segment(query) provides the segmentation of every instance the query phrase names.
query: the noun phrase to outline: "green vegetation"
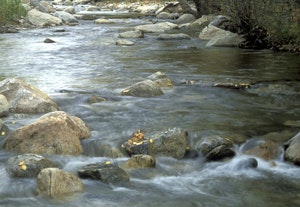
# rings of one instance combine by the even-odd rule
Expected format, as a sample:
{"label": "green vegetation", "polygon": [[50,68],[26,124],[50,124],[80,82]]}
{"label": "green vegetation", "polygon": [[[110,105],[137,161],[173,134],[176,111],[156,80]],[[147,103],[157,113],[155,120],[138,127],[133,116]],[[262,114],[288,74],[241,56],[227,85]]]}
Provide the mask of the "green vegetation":
{"label": "green vegetation", "polygon": [[21,6],[20,0],[0,0],[0,24],[5,24],[10,23],[21,17],[26,15],[26,11],[22,5]]}
{"label": "green vegetation", "polygon": [[251,38],[253,38],[253,33],[256,33],[258,39],[264,38],[264,41],[268,41],[279,45],[290,44],[297,45],[299,51],[300,37],[300,0],[213,0],[209,1],[201,0],[193,0],[196,6],[199,16],[210,13],[223,14],[229,16],[240,29],[240,32],[244,34],[251,33]]}

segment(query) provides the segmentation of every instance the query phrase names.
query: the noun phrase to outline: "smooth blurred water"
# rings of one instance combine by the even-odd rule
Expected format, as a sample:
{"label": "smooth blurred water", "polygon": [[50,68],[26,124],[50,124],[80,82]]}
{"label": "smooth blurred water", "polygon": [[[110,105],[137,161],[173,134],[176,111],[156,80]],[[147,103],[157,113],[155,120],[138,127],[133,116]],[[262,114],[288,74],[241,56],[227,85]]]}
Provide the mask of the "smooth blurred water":
{"label": "smooth blurred water", "polygon": [[[285,123],[298,123],[300,112],[299,106],[300,94],[300,60],[298,55],[268,51],[243,50],[235,48],[209,48],[195,36],[190,40],[160,41],[156,39],[157,34],[146,34],[145,38],[132,40],[136,43],[130,47],[115,45],[119,33],[139,24],[149,23],[147,19],[125,19],[109,25],[97,25],[87,21],[75,27],[65,27],[38,29],[21,31],[17,34],[1,34],[0,39],[0,80],[10,77],[20,78],[43,90],[66,112],[81,118],[92,128],[92,138],[83,141],[84,155],[77,157],[65,157],[55,156],[51,158],[62,165],[62,169],[75,173],[81,166],[91,163],[111,159],[102,156],[101,146],[108,144],[118,148],[138,129],[149,131],[163,130],[175,127],[180,127],[188,131],[192,144],[196,144],[203,136],[211,135],[236,134],[250,138],[258,137],[271,132],[276,133],[286,130],[292,134],[299,131],[300,126]],[[276,166],[272,168],[271,163],[258,159],[258,169],[241,169],[235,166],[248,156],[239,154],[230,161],[224,162],[204,163],[201,158],[179,160],[163,157],[157,157],[157,165],[155,169],[130,170],[131,183],[121,186],[107,185],[96,181],[84,180],[85,192],[63,201],[55,201],[35,195],[35,179],[17,179],[9,178],[5,171],[5,163],[10,154],[0,149],[0,206],[98,206],[215,206],[300,206],[300,171],[297,167],[276,159]],[[176,85],[171,88],[163,88],[164,96],[145,98],[119,96],[119,92],[124,88],[144,79],[157,71],[164,72]],[[3,120],[11,131],[37,119],[41,115],[11,115]],[[213,83],[257,83],[245,90],[211,87]],[[86,101],[93,95],[104,97],[107,101],[91,104]],[[47,37],[57,41],[52,44],[42,43]],[[126,158],[119,158],[114,160],[119,163],[125,162]],[[282,143],[291,137],[281,137],[278,141]],[[195,85],[181,83],[194,80]],[[65,32],[55,32],[59,29],[65,29]]]}

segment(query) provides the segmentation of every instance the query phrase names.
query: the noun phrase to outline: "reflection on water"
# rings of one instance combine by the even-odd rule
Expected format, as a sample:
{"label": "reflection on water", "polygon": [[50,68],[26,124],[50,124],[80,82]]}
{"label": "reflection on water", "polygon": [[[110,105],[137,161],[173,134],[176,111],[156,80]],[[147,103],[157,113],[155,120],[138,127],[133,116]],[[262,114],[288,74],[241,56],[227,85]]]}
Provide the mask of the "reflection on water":
{"label": "reflection on water", "polygon": [[[188,131],[192,142],[197,143],[203,136],[221,134],[238,134],[249,138],[283,130],[294,132],[299,131],[299,125],[288,125],[284,123],[298,123],[300,111],[298,105],[300,98],[299,69],[300,61],[298,56],[268,51],[256,51],[233,48],[205,48],[205,42],[199,41],[196,37],[189,41],[158,41],[155,34],[146,34],[145,38],[135,40],[135,45],[131,47],[116,46],[115,42],[119,32],[136,24],[147,23],[147,20],[121,20],[115,25],[95,25],[90,22],[82,22],[76,27],[64,27],[23,31],[17,34],[3,34],[0,40],[0,80],[10,76],[20,78],[38,87],[50,95],[65,112],[81,117],[92,129],[92,138],[83,141],[84,155],[80,157],[53,157],[55,161],[61,164],[62,168],[73,173],[83,165],[106,159],[100,151],[102,145],[107,144],[117,147],[138,129],[144,129],[151,131],[177,127],[181,127]],[[84,179],[85,192],[68,201],[68,206],[169,206],[253,206],[254,201],[256,206],[299,206],[299,169],[281,161],[276,161],[277,166],[271,168],[269,163],[259,159],[258,169],[237,169],[235,164],[246,157],[239,155],[232,160],[224,163],[203,163],[200,158],[193,160],[176,160],[169,158],[158,157],[156,169],[130,170],[131,182],[124,186],[112,186]],[[4,169],[9,153],[0,150],[0,206],[66,206],[64,202],[48,200],[35,195],[35,180],[10,179]],[[120,90],[158,71],[164,72],[175,82],[175,87],[163,88],[164,96],[148,98],[124,97],[119,96]],[[39,115],[12,115],[3,120],[12,130],[38,119]],[[238,90],[210,87],[215,82],[228,83],[257,83],[245,90]],[[90,105],[86,100],[93,95],[104,97],[108,100]],[[48,37],[56,41],[52,44],[46,44],[42,41]],[[192,85],[181,83],[192,80],[196,83]],[[282,137],[279,141],[284,142],[288,137]],[[118,162],[123,163],[125,158],[119,158]],[[54,32],[63,28],[66,32]]]}

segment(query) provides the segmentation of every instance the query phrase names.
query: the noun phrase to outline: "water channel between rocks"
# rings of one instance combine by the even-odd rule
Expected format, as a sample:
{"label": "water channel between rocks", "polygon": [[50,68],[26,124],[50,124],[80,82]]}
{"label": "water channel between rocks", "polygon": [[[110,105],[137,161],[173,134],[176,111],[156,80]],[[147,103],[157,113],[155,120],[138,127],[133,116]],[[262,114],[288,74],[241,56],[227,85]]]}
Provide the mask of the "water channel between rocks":
{"label": "water channel between rocks", "polygon": [[[299,131],[300,71],[300,58],[296,55],[266,51],[243,50],[235,48],[209,48],[195,36],[190,40],[159,41],[156,34],[145,34],[145,38],[134,39],[135,45],[128,47],[115,44],[119,33],[139,24],[149,23],[148,19],[118,19],[116,24],[104,25],[97,25],[90,21],[82,21],[78,26],[49,28],[20,31],[16,34],[4,34],[0,36],[0,80],[10,77],[15,77],[25,80],[48,94],[63,110],[84,120],[92,128],[92,138],[83,141],[84,155],[77,157],[52,156],[54,160],[62,165],[64,170],[76,173],[81,166],[95,162],[110,159],[102,155],[101,146],[107,143],[117,148],[138,129],[149,131],[162,130],[175,127],[180,127],[188,131],[192,146],[204,136],[211,135],[234,134],[251,138],[259,138],[268,133],[273,133],[276,141],[281,144],[291,137],[281,136],[284,132],[293,135]],[[199,158],[178,160],[166,157],[157,157],[157,165],[155,169],[129,170],[131,180],[128,184],[120,186],[109,185],[90,180],[84,180],[85,192],[71,199],[62,201],[54,201],[35,195],[35,179],[11,179],[5,171],[5,164],[10,154],[0,149],[0,206],[81,206],[173,206],[300,206],[300,169],[277,158],[275,167],[271,167],[271,163],[258,159],[258,169],[238,169],[235,164],[248,156],[239,153],[239,145],[236,145],[237,154],[231,161],[205,163]],[[144,98],[120,96],[118,92],[158,71],[164,72],[176,85],[171,88],[163,88],[164,96]],[[11,131],[36,119],[41,115],[11,115],[3,120]],[[257,83],[245,90],[211,87],[212,83]],[[86,100],[93,95],[104,97],[107,101],[89,105]],[[42,43],[46,37],[57,41],[52,44]],[[122,162],[125,158],[117,158],[114,162]],[[193,80],[196,84],[182,84]],[[63,28],[65,32],[55,32]]]}

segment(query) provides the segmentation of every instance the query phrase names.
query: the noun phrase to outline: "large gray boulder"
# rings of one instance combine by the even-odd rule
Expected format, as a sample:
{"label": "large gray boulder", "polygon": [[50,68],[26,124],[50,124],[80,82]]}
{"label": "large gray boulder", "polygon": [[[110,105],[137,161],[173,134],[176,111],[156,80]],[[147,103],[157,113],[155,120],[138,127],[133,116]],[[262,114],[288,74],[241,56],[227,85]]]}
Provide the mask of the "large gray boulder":
{"label": "large gray boulder", "polygon": [[24,154],[15,156],[9,158],[6,165],[6,170],[10,176],[15,177],[27,177],[27,178],[31,177],[35,177],[39,174],[42,169],[46,168],[57,167],[57,165],[50,160],[40,155],[34,154]]}
{"label": "large gray boulder", "polygon": [[205,27],[199,35],[199,38],[205,40],[209,40],[209,41],[206,45],[206,46],[210,46],[229,47],[235,47],[239,46],[240,43],[244,41],[244,38],[243,38],[239,35],[235,33],[221,29],[212,25],[208,25],[210,26]]}
{"label": "large gray boulder", "polygon": [[63,23],[62,19],[59,18],[47,13],[41,12],[35,9],[31,9],[27,14],[28,21],[32,24],[39,27],[55,26],[62,25]]}
{"label": "large gray boulder", "polygon": [[285,160],[289,161],[295,164],[296,165],[300,165],[300,132],[297,134],[288,141],[285,143],[284,148],[285,146],[285,151],[284,156]]}
{"label": "large gray boulder", "polygon": [[21,80],[13,78],[8,78],[0,82],[0,93],[5,96],[9,104],[9,108],[10,112],[17,113],[45,113],[59,110],[59,108],[55,102],[46,94],[37,88]]}
{"label": "large gray boulder", "polygon": [[97,163],[89,164],[78,170],[78,173],[79,177],[84,178],[88,178],[92,179],[99,180],[104,183],[110,183],[115,184],[123,182],[128,182],[129,180],[129,176],[126,171],[119,167],[114,163],[107,162],[105,163]]}
{"label": "large gray boulder", "polygon": [[8,115],[9,113],[9,105],[8,101],[4,95],[0,94],[0,117],[3,117]]}
{"label": "large gray boulder", "polygon": [[56,11],[53,15],[56,17],[60,18],[65,24],[78,24],[78,20],[71,14],[67,12],[63,11]]}
{"label": "large gray boulder", "polygon": [[63,171],[57,168],[48,168],[44,169],[38,174],[37,179],[37,193],[41,195],[48,196],[55,199],[63,198],[65,196],[71,195],[77,192],[82,192],[84,191],[84,187],[82,181],[76,176],[68,172]]}
{"label": "large gray boulder", "polygon": [[200,140],[200,143],[197,144],[196,149],[197,151],[205,157],[207,161],[217,161],[232,157],[236,154],[232,148],[233,146],[233,142],[229,140],[219,136],[208,136]]}
{"label": "large gray boulder", "polygon": [[168,31],[172,29],[177,29],[178,27],[178,25],[170,22],[163,22],[159,23],[153,24],[142,25],[136,26],[135,29],[138,30],[142,31],[146,33],[162,33],[166,31]]}
{"label": "large gray boulder", "polygon": [[36,121],[30,124],[20,128],[16,130],[11,134],[5,142],[3,146],[5,150],[21,153],[51,154],[76,155],[80,155],[82,152],[82,148],[80,140],[90,137],[90,131],[83,121],[79,118],[74,116],[70,116],[64,112],[59,111],[55,112],[49,113],[43,116]]}
{"label": "large gray boulder", "polygon": [[191,14],[184,14],[182,15],[177,19],[176,23],[181,24],[192,22],[196,20],[195,16]]}
{"label": "large gray boulder", "polygon": [[128,142],[123,143],[122,147],[125,148],[126,152],[130,155],[143,154],[155,156],[161,155],[164,156],[168,156],[180,159],[184,157],[190,149],[190,144],[188,138],[187,132],[179,128],[173,128],[162,132],[156,132],[152,133],[141,139],[137,140],[135,136],[127,141]]}
{"label": "large gray boulder", "polygon": [[158,84],[151,80],[145,80],[134,84],[133,85],[128,87],[121,91],[121,95],[126,96],[146,97],[158,96],[163,95],[163,92]]}

